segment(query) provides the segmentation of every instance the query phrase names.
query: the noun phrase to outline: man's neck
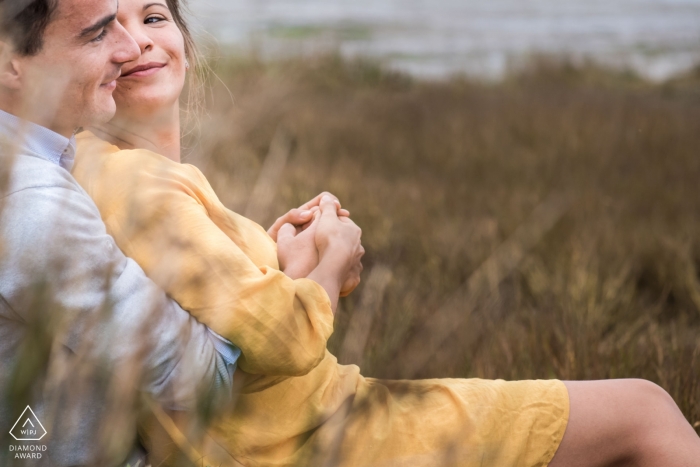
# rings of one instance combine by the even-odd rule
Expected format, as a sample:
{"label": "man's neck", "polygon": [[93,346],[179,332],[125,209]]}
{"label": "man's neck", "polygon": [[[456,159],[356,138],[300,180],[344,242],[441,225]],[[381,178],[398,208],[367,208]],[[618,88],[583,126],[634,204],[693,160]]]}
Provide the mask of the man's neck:
{"label": "man's neck", "polygon": [[77,127],[55,118],[55,112],[48,112],[45,106],[42,110],[41,106],[33,106],[19,99],[14,95],[0,92],[0,109],[23,120],[36,124],[67,138],[71,138],[75,133]]}
{"label": "man's neck", "polygon": [[155,115],[150,115],[144,118],[131,116],[127,117],[118,113],[116,117],[107,124],[94,126],[87,128],[97,136],[115,145],[121,149],[146,149],[162,155],[176,162],[180,162],[181,148],[180,120],[179,107],[175,106]]}
{"label": "man's neck", "polygon": [[[43,127],[68,138],[74,135],[76,130],[79,125],[69,121],[60,114],[57,102],[48,102],[46,99],[41,102],[33,102],[33,99],[20,95],[20,93],[0,87],[0,109],[21,119]],[[36,99],[34,101],[41,101],[41,99]]]}

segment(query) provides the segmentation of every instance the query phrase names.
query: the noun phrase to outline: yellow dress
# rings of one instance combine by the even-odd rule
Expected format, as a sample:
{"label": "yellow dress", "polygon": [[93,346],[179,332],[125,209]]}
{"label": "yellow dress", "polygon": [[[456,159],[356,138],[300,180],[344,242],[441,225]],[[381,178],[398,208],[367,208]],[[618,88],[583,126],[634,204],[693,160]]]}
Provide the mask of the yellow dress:
{"label": "yellow dress", "polygon": [[231,408],[219,416],[208,430],[210,447],[196,446],[207,461],[202,465],[289,466],[327,465],[352,467],[373,466],[547,466],[563,438],[569,415],[568,392],[561,381],[492,381],[476,379],[440,379],[413,381],[386,381],[363,377],[355,365],[343,366],[325,348],[334,326],[329,297],[319,285],[308,279],[292,280],[279,271],[276,245],[261,226],[223,207],[202,173],[194,166],[177,163],[147,150],[120,150],[87,132],[78,136],[78,153],[72,174],[96,202],[107,228],[125,254],[139,263],[147,274],[183,307],[203,323],[241,348],[240,369],[260,377],[240,389]]}

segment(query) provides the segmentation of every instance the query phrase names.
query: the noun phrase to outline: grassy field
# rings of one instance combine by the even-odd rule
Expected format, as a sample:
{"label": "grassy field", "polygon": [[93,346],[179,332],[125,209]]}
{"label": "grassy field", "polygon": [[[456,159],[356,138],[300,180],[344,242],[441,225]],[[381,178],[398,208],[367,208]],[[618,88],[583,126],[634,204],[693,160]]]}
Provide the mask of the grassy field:
{"label": "grassy field", "polygon": [[[649,84],[630,74],[539,59],[500,83],[482,83],[457,78],[441,83],[419,82],[368,63],[326,58],[265,64],[252,59],[219,60],[201,131],[190,134],[188,161],[201,167],[226,205],[267,225],[277,216],[326,189],[337,195],[362,229],[367,252],[362,287],[342,302],[330,348],[345,363],[360,363],[364,375],[389,378],[442,377],[601,379],[634,377],[653,380],[671,393],[691,423],[700,422],[700,156],[700,71],[665,84]],[[250,195],[273,187],[273,199]]]}

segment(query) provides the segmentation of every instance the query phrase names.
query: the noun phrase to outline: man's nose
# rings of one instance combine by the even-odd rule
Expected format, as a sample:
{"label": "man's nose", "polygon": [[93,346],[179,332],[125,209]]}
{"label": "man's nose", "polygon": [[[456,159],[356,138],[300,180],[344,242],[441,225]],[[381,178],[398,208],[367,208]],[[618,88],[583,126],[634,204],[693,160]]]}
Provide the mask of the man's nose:
{"label": "man's nose", "polygon": [[116,48],[113,58],[113,62],[123,64],[138,59],[141,54],[140,48],[134,39],[120,23],[116,21],[115,28],[115,36],[117,37]]}

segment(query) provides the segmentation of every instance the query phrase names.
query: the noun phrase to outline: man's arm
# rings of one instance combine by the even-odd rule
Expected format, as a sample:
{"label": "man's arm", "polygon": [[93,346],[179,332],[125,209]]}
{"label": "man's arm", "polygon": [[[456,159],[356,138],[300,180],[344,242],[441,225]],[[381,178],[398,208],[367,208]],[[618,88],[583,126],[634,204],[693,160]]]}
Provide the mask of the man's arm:
{"label": "man's arm", "polygon": [[[3,250],[0,266],[0,294],[19,320],[28,328],[48,322],[50,336],[64,351],[69,363],[82,362],[97,366],[100,374],[110,375],[104,394],[91,394],[78,412],[95,420],[82,420],[78,433],[93,438],[99,431],[99,423],[108,414],[109,398],[120,397],[138,390],[153,398],[167,408],[194,409],[199,398],[211,398],[212,393],[223,398],[230,394],[231,375],[222,356],[215,348],[216,337],[170,299],[148,279],[136,263],[126,258],[107,234],[96,207],[82,190],[60,185],[52,187],[34,187],[18,191],[4,198],[2,205],[0,228]],[[81,455],[70,442],[64,442],[65,448],[75,452],[64,454],[74,462],[78,456],[88,464],[94,449],[89,448]],[[49,373],[59,374],[53,355]],[[53,435],[66,438],[60,429],[55,429]],[[62,449],[61,445],[55,445],[54,452]],[[65,377],[78,378],[75,373]]]}

